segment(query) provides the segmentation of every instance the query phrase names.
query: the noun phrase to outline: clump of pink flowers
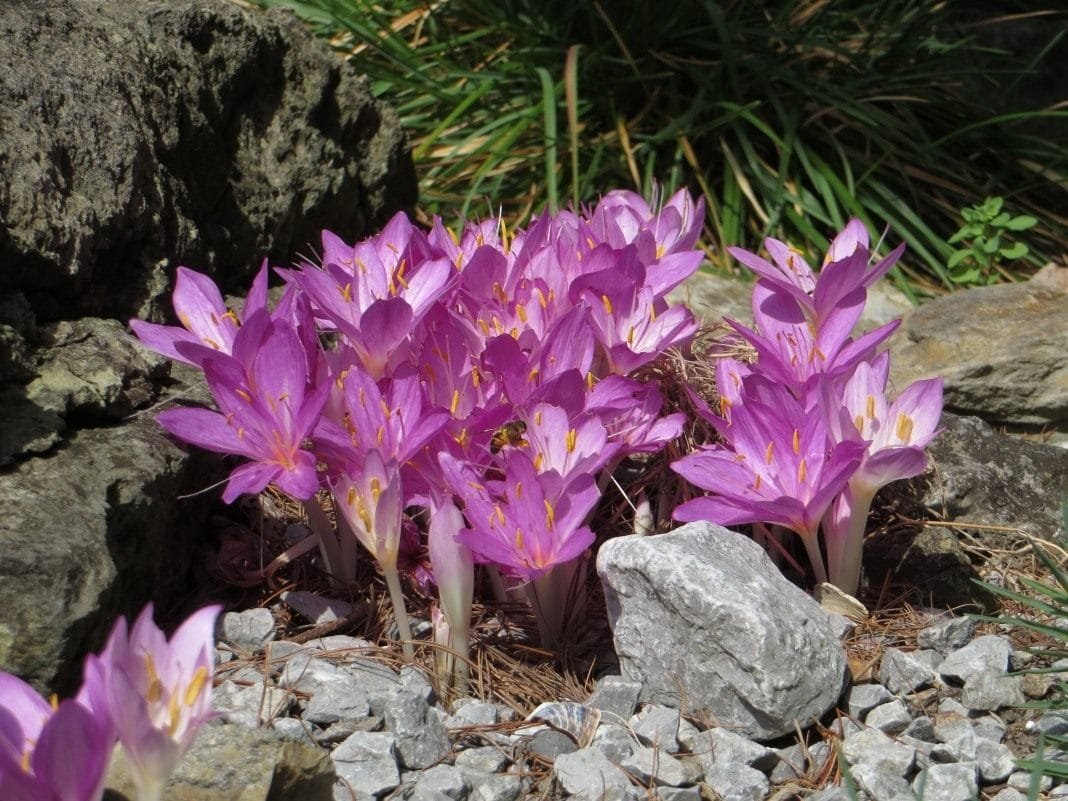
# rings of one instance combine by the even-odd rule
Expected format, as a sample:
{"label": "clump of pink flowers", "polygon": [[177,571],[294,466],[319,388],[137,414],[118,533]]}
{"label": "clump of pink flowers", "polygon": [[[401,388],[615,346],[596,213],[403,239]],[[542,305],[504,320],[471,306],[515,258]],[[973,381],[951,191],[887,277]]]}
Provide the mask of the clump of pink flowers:
{"label": "clump of pink flowers", "polygon": [[[578,564],[595,540],[589,520],[616,467],[630,455],[661,451],[684,428],[683,414],[662,414],[664,400],[655,381],[637,381],[635,371],[691,341],[699,325],[688,308],[669,305],[665,296],[698,268],[703,205],[681,191],[656,208],[631,192],[611,192],[592,208],[537,217],[527,229],[509,232],[500,218],[469,224],[456,234],[437,221],[425,232],[400,213],[378,234],[354,245],[324,231],[318,260],[275,271],[286,284],[279,303],[268,309],[265,262],[240,312],[229,311],[210,279],[180,267],[173,302],[181,327],[130,322],[148,347],[201,368],[218,409],[173,408],[158,416],[165,429],[189,443],[247,459],[230,474],[224,501],[272,486],[303,502],[315,535],[280,557],[266,572],[317,545],[324,568],[341,588],[352,582],[360,549],[376,560],[386,578],[405,655],[414,654],[400,572],[425,550],[439,595],[434,634],[462,686],[476,564],[484,565],[499,596],[523,594],[536,614],[543,644],[553,646],[577,609]],[[729,323],[758,356],[754,365],[726,359],[717,364],[720,411],[703,410],[722,440],[673,463],[678,474],[710,493],[675,509],[677,520],[707,519],[725,525],[753,523],[770,543],[790,530],[802,539],[816,577],[856,591],[864,526],[872,496],[886,482],[920,472],[942,407],[939,381],[920,382],[890,403],[886,400],[887,357],[877,350],[896,324],[853,338],[869,287],[892,267],[902,249],[873,262],[865,228],[854,220],[836,237],[818,276],[798,253],[772,238],[766,243],[772,262],[738,249],[731,252],[759,276],[753,295],[754,328]],[[328,494],[336,514],[333,524],[321,505]],[[648,528],[637,508],[635,530]]]}
{"label": "clump of pink flowers", "polygon": [[[201,368],[218,409],[173,408],[158,416],[163,428],[191,444],[247,459],[231,473],[223,498],[228,502],[271,485],[305,503],[324,567],[341,587],[355,576],[358,544],[377,561],[387,581],[405,654],[413,652],[399,573],[413,524],[425,543],[441,600],[436,640],[464,656],[469,626],[473,565],[486,564],[500,593],[525,593],[537,614],[544,643],[554,643],[566,622],[572,565],[594,542],[588,519],[613,468],[629,454],[656,450],[678,435],[685,421],[682,414],[661,415],[663,401],[656,383],[636,381],[631,373],[691,339],[698,325],[686,307],[668,305],[666,295],[696,270],[703,256],[695,247],[704,208],[682,191],[654,209],[632,192],[612,192],[592,209],[541,216],[525,230],[510,232],[498,218],[468,225],[456,235],[437,221],[425,232],[400,213],[376,236],[354,245],[324,231],[319,259],[276,271],[285,283],[284,295],[272,311],[266,304],[267,264],[261,270],[240,313],[229,311],[210,279],[180,267],[173,299],[180,327],[131,321],[134,332],[148,347]],[[319,504],[323,494],[331,495],[337,526],[332,525]]]}
{"label": "clump of pink flowers", "polygon": [[121,748],[140,801],[158,801],[166,781],[204,723],[214,717],[211,704],[213,682],[214,624],[220,608],[212,605],[192,614],[169,640],[153,622],[151,603],[129,629],[124,618],[117,623],[102,653],[86,658],[83,685],[75,698],[48,702],[20,678],[0,671],[0,797],[6,801],[97,801],[103,794],[105,777],[116,746]]}
{"label": "clump of pink flowers", "polygon": [[885,398],[890,354],[876,351],[899,324],[896,320],[855,339],[851,336],[867,299],[867,288],[885,274],[903,253],[903,245],[880,261],[873,260],[865,227],[854,219],[832,242],[818,276],[799,252],[772,238],[764,242],[772,262],[735,247],[729,252],[758,275],[751,302],[756,330],[728,320],[735,333],[755,350],[758,358],[752,366],[727,357],[717,363],[718,415],[705,407],[703,413],[722,439],[675,462],[671,467],[693,484],[712,493],[680,505],[673,514],[678,521],[709,520],[724,525],[753,524],[769,540],[788,530],[801,538],[817,581],[829,581],[848,593],[856,593],[860,577],[862,541],[874,493],[889,482],[918,475],[927,467],[924,450],[935,434],[942,407],[942,381],[936,378],[914,382],[891,403]]}

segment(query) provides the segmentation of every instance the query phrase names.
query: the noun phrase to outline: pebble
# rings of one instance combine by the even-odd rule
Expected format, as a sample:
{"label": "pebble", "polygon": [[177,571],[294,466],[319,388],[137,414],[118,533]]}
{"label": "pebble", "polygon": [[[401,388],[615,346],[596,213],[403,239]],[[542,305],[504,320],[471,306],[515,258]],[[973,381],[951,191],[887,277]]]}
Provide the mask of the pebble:
{"label": "pebble", "polygon": [[[460,698],[448,711],[442,707],[426,677],[410,666],[398,671],[363,654],[371,644],[340,635],[301,645],[269,639],[264,620],[255,631],[249,623],[263,616],[244,613],[225,633],[233,650],[249,649],[257,636],[269,655],[268,668],[222,667],[214,704],[224,717],[250,726],[269,725],[284,739],[316,743],[330,750],[339,778],[334,798],[348,799],[350,786],[360,797],[402,797],[410,801],[527,801],[539,797],[599,801],[700,801],[710,793],[726,801],[768,801],[785,782],[809,781],[836,757],[828,741],[812,739],[808,745],[756,742],[728,728],[696,726],[676,709],[654,703],[639,704],[641,684],[621,676],[604,676],[584,704],[600,711],[602,717],[589,746],[582,748],[568,734],[549,728],[533,731],[500,729],[499,724],[518,719],[513,710],[487,701]],[[974,636],[974,622],[949,619],[918,632],[919,649],[885,648],[878,682],[853,686],[838,705],[844,714],[825,724],[837,735],[851,775],[867,801],[913,801],[922,790],[924,801],[965,801],[981,795],[995,801],[1024,801],[1031,775],[1018,769],[998,710],[1025,702],[1024,677],[1008,674],[1011,650],[1007,639],[996,635]],[[1068,734],[1068,712],[1029,711],[1027,733]],[[807,796],[812,801],[852,800],[847,788],[830,784]],[[545,781],[535,786],[532,758],[553,765]],[[1040,790],[1060,799],[1068,793],[1045,778]]]}

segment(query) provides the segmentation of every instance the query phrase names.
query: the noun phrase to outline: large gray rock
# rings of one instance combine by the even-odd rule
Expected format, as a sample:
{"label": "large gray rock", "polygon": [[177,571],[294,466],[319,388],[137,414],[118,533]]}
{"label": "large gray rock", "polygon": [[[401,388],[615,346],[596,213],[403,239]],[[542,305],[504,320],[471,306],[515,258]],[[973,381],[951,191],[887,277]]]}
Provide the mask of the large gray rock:
{"label": "large gray rock", "polygon": [[[214,723],[203,728],[166,783],[163,798],[187,801],[282,801],[287,798],[305,801],[333,801],[336,776],[329,753],[316,747],[284,740],[269,731],[228,724]],[[136,798],[137,794],[120,750],[110,768],[106,785],[112,791],[108,797]]]}
{"label": "large gray rock", "polygon": [[69,691],[80,679],[82,654],[99,647],[119,614],[134,615],[149,598],[191,598],[190,566],[201,564],[208,496],[180,497],[211,484],[218,475],[207,460],[190,458],[166,438],[151,418],[142,416],[124,427],[85,429],[72,436],[65,447],[50,457],[24,461],[0,476],[0,494],[5,512],[0,517],[0,606],[0,669],[18,674],[42,691]]}
{"label": "large gray rock", "polygon": [[176,262],[223,276],[226,290],[241,287],[266,255],[287,263],[328,227],[351,239],[369,233],[399,208],[412,206],[417,195],[414,173],[396,117],[372,97],[366,80],[307,32],[290,13],[259,11],[221,0],[49,0],[40,3],[0,3],[0,187],[0,295],[23,291],[39,319],[89,315],[125,318],[155,310]]}
{"label": "large gray rock", "polygon": [[[265,255],[286,264],[319,240],[320,230],[329,226],[351,242],[371,231],[417,196],[414,172],[396,116],[372,98],[366,81],[287,13],[256,10],[223,0],[37,0],[32,3],[0,3],[0,405],[0,498],[5,512],[0,523],[0,600],[6,612],[0,624],[0,668],[22,675],[43,691],[69,691],[80,676],[82,655],[100,646],[118,614],[134,615],[149,598],[173,617],[204,601],[188,570],[195,561],[203,576],[204,549],[212,538],[207,516],[218,495],[187,497],[221,478],[219,458],[197,455],[195,464],[144,414],[158,399],[168,366],[122,333],[129,316],[166,317],[174,268],[182,262],[213,275],[224,290],[244,288]],[[176,367],[173,391],[197,397]]]}
{"label": "large gray rock", "polygon": [[989,422],[1068,428],[1068,284],[1066,268],[1050,267],[1028,282],[984,287],[953,293],[929,302],[909,313],[890,342],[892,382],[901,389],[917,378],[941,375],[945,380],[945,407],[955,413],[978,416]]}
{"label": "large gray rock", "polygon": [[818,604],[783,577],[760,547],[744,536],[708,523],[691,523],[663,536],[649,537],[630,536],[609,540],[599,551],[597,569],[605,588],[609,619],[624,676],[643,683],[643,699],[687,709],[689,715],[704,716],[753,739],[769,739],[794,731],[795,724],[806,726],[832,708],[843,690],[847,667],[844,652]]}

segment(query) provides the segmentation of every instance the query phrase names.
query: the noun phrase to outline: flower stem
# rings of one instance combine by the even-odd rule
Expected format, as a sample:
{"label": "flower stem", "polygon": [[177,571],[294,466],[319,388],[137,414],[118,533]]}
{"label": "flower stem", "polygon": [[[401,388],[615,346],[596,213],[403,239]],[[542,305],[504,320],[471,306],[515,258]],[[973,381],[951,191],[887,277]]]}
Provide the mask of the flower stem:
{"label": "flower stem", "polygon": [[398,570],[395,566],[389,567],[383,565],[383,569],[396,619],[404,658],[408,661],[414,660],[414,650],[410,625],[403,594],[400,583]]}

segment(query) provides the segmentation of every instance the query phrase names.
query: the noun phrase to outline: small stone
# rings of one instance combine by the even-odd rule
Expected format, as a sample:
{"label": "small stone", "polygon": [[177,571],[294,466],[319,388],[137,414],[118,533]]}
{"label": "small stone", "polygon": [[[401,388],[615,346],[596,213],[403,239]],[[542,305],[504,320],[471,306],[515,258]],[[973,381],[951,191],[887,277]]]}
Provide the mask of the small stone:
{"label": "small stone", "polygon": [[892,736],[902,732],[912,723],[912,717],[904,702],[898,698],[880,705],[871,710],[865,719],[865,723],[869,726]]}
{"label": "small stone", "polygon": [[488,776],[477,782],[471,782],[472,789],[469,795],[469,801],[516,801],[523,791],[523,781],[517,776],[513,774],[498,774]]}
{"label": "small stone", "polygon": [[847,703],[847,709],[850,716],[862,721],[868,712],[881,704],[888,702],[895,696],[881,684],[863,684],[853,686],[849,692]]}
{"label": "small stone", "polygon": [[1040,700],[1046,697],[1056,683],[1056,679],[1051,674],[1043,674],[1029,673],[1022,676],[1021,688],[1024,694],[1028,699],[1035,700]]}
{"label": "small stone", "polygon": [[707,772],[712,765],[743,764],[766,773],[774,768],[779,762],[779,754],[774,750],[727,729],[721,728],[713,728],[700,733],[693,741],[691,751],[698,759]]}
{"label": "small stone", "polygon": [[[1032,776],[1031,772],[1023,771],[1016,771],[1009,776],[1006,783],[1009,787],[1025,793],[1029,792]],[[1044,775],[1039,778],[1038,787],[1039,791],[1044,792],[1048,792],[1052,786],[1052,778],[1048,776]]]}
{"label": "small stone", "polygon": [[940,716],[945,715],[955,715],[966,718],[969,714],[969,710],[954,698],[946,697],[939,702],[938,712]]}
{"label": "small stone", "polygon": [[274,617],[270,610],[265,608],[255,608],[237,612],[229,612],[223,615],[221,626],[221,639],[243,652],[254,653],[261,651],[266,645],[274,639],[276,631]]}
{"label": "small stone", "polygon": [[617,723],[624,722],[633,715],[638,704],[639,695],[641,691],[641,683],[626,679],[621,676],[605,676],[598,683],[586,704],[603,712],[607,718],[616,718],[608,721]]}
{"label": "small stone", "polygon": [[912,801],[913,797],[908,781],[902,775],[887,767],[871,763],[862,763],[852,767],[852,775],[857,784],[862,789],[875,801]]}
{"label": "small stone", "polygon": [[283,717],[273,721],[270,728],[283,738],[295,742],[301,742],[311,744],[317,744],[315,736],[317,729],[312,725],[297,718]]}
{"label": "small stone", "polygon": [[973,721],[975,734],[979,737],[992,741],[996,743],[1001,743],[1004,739],[1006,727],[1003,721],[992,715],[987,715],[977,718]]}
{"label": "small stone", "polygon": [[618,767],[610,762],[599,749],[585,748],[569,754],[563,754],[555,760],[553,767],[553,775],[565,792],[584,801],[621,801],[629,796],[630,781],[624,772]]}
{"label": "small stone", "polygon": [[938,675],[923,657],[918,656],[917,652],[907,652],[891,647],[884,649],[881,661],[879,675],[879,682],[896,695],[905,695],[923,687],[929,686],[938,682]]}
{"label": "small stone", "polygon": [[989,801],[1026,801],[1027,797],[1024,793],[1019,790],[1012,787],[1006,786],[1000,790],[989,799]]}
{"label": "small stone", "polygon": [[340,674],[336,681],[314,682],[314,689],[304,689],[313,693],[305,706],[304,717],[308,721],[324,727],[329,726],[342,720],[356,720],[369,717],[370,710],[367,696],[357,684],[352,676],[347,674]]}
{"label": "small stone", "polygon": [[960,715],[950,714],[940,715],[934,726],[934,735],[936,740],[943,743],[948,743],[960,739],[961,737],[974,735],[973,726],[970,720]]}
{"label": "small stone", "polygon": [[975,756],[980,777],[984,785],[998,784],[1006,780],[1016,767],[1014,755],[1007,745],[982,738],[977,739],[975,751]]}
{"label": "small stone", "polygon": [[976,628],[976,623],[974,619],[965,617],[953,618],[921,630],[917,635],[917,645],[923,649],[931,649],[945,655],[952,651],[963,647],[973,640]]}
{"label": "small stone", "polygon": [[917,776],[912,785],[917,796],[925,801],[971,801],[978,796],[978,783],[975,763],[959,763],[957,764],[934,764]]}
{"label": "small stone", "polygon": [[976,673],[971,673],[963,688],[960,698],[962,704],[971,710],[980,711],[991,711],[1007,707],[1018,707],[1027,702],[1022,689],[1022,678],[1017,675],[1006,675],[1003,670],[987,669]]}
{"label": "small stone", "polygon": [[678,752],[679,746],[677,738],[679,728],[680,716],[679,710],[659,705],[647,705],[629,720],[629,725],[635,735],[642,744],[662,749],[668,753],[673,754]]}
{"label": "small stone", "polygon": [[288,606],[304,618],[314,624],[320,625],[344,619],[352,613],[352,604],[336,599],[324,598],[314,593],[301,590],[292,590],[281,593],[280,599]]}
{"label": "small stone", "polygon": [[462,699],[463,703],[458,702],[452,715],[446,718],[445,723],[446,728],[450,730],[460,728],[486,726],[491,726],[497,723],[498,709],[494,704],[472,699]]}
{"label": "small stone", "polygon": [[454,801],[460,801],[467,796],[469,789],[461,769],[451,765],[439,764],[428,768],[422,771],[415,782],[413,799],[418,798],[420,794],[428,791],[440,794]]}
{"label": "small stone", "polygon": [[527,747],[529,752],[548,760],[552,761],[565,754],[570,754],[578,751],[578,744],[564,732],[551,729],[544,729],[535,733],[529,740]]}
{"label": "small stone", "polygon": [[695,762],[681,760],[650,747],[645,747],[637,750],[620,764],[621,768],[646,786],[654,785],[679,787],[696,784],[701,778],[701,770]]}
{"label": "small stone", "polygon": [[1068,713],[1063,712],[1051,711],[1043,714],[1035,723],[1035,731],[1051,735],[1063,735],[1068,733]]}
{"label": "small stone", "polygon": [[704,781],[717,795],[723,801],[762,801],[768,794],[770,785],[767,777],[761,772],[744,764],[730,764],[714,765],[710,770],[706,770]]}
{"label": "small stone", "polygon": [[916,754],[916,749],[893,740],[885,734],[875,729],[866,729],[849,736],[842,743],[843,754],[850,765],[870,765],[899,777],[907,775],[914,765]]}
{"label": "small stone", "polygon": [[503,771],[511,761],[499,748],[492,746],[481,746],[483,747],[468,748],[459,752],[454,759],[454,764],[458,767],[473,773],[495,774]]}
{"label": "small stone", "polygon": [[396,738],[396,748],[400,764],[407,769],[423,769],[439,761],[451,752],[451,743],[443,723],[440,710],[430,707],[425,696],[400,692],[386,705],[384,717],[386,727]]}
{"label": "small stone", "polygon": [[[338,788],[342,790],[350,789],[358,795],[373,796],[393,790],[400,784],[400,775],[396,758],[396,741],[393,735],[386,733],[356,732],[340,744],[331,754],[339,779],[348,784],[348,788]],[[346,798],[344,794],[335,792],[335,798]]]}
{"label": "small stone", "polygon": [[680,746],[685,750],[692,750],[690,745],[700,732],[696,726],[684,717],[680,717],[679,727],[676,739]]}
{"label": "small stone", "polygon": [[284,716],[294,704],[294,697],[291,693],[279,688],[265,686],[261,680],[244,687],[226,681],[220,688],[226,687],[225,691],[216,693],[213,699],[213,707],[222,713],[223,720],[252,728]]}
{"label": "small stone", "polygon": [[934,723],[932,719],[926,715],[922,715],[913,719],[905,729],[902,734],[923,742],[932,743],[936,741],[934,730]]}
{"label": "small stone", "polygon": [[939,674],[948,681],[966,684],[970,678],[982,672],[991,671],[1003,673],[1008,669],[1011,646],[1005,638],[995,635],[985,635],[977,638],[968,644],[951,652],[938,667]]}
{"label": "small stone", "polygon": [[598,749],[611,761],[616,764],[620,763],[632,754],[640,746],[633,734],[625,727],[609,723],[602,723],[598,728],[591,743],[591,747]]}

